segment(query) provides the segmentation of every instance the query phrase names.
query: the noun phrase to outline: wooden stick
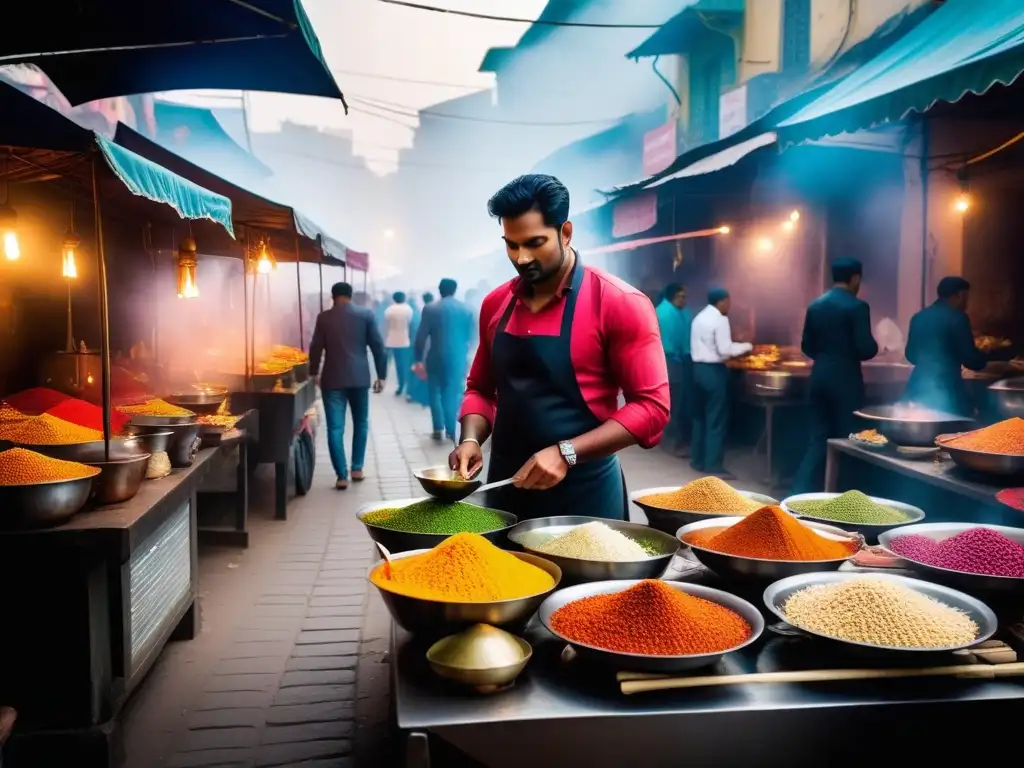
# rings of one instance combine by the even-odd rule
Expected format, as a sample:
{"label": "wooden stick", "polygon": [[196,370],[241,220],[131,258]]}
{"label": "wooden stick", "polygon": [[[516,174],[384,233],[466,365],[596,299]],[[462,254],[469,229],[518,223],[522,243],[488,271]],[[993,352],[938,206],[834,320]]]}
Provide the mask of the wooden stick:
{"label": "wooden stick", "polygon": [[1024,662],[998,665],[960,665],[935,667],[897,669],[854,669],[810,670],[730,675],[635,679],[620,680],[621,693],[628,695],[660,690],[745,684],[800,683],[923,677],[940,677],[951,676],[975,679],[992,679],[1005,676],[1024,675]]}

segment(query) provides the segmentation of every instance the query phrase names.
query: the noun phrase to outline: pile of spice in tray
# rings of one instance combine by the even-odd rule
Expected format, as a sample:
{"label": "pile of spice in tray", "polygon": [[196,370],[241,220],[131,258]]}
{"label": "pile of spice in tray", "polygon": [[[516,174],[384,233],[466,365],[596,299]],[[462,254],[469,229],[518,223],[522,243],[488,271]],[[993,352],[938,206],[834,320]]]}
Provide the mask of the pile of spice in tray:
{"label": "pile of spice in tray", "polygon": [[179,417],[188,417],[195,416],[195,413],[187,409],[172,404],[160,399],[151,399],[141,404],[133,405],[124,405],[117,408],[122,412],[134,416]]}
{"label": "pile of spice in tray", "polygon": [[859,491],[851,490],[829,499],[811,500],[800,500],[786,503],[787,507],[795,513],[817,518],[840,522],[874,525],[897,524],[908,520],[909,516],[902,511],[878,503]]}
{"label": "pile of spice in tray", "polygon": [[26,418],[25,414],[17,410],[5,402],[0,401],[0,424],[8,423],[21,420]]}
{"label": "pile of spice in tray", "polygon": [[573,528],[567,532],[536,547],[537,551],[546,554],[576,559],[611,562],[627,562],[647,559],[650,555],[639,543],[601,522],[593,521]]}
{"label": "pile of spice in tray", "polygon": [[966,450],[1007,455],[1024,455],[1024,419],[1017,417],[1005,420],[984,428],[942,441],[942,445]]}
{"label": "pile of spice in tray", "polygon": [[[103,432],[103,411],[100,406],[75,398],[68,398],[47,410],[48,414],[67,422]],[[130,417],[113,409],[110,416],[111,434],[116,435],[120,434],[130,421]]]}
{"label": "pile of spice in tray", "polygon": [[728,651],[746,642],[751,636],[752,628],[740,615],[722,605],[681,592],[658,580],[644,580],[621,592],[591,596],[568,603],[554,612],[550,618],[551,627],[558,633],[571,641],[598,648],[625,653],[667,656],[696,655]]}
{"label": "pile of spice in tray", "polygon": [[705,529],[692,532],[685,537],[684,543],[725,554],[759,559],[793,561],[819,561],[836,560],[852,556],[857,548],[856,541],[841,541],[829,538],[801,523],[798,519],[776,506],[765,506],[730,527]]}
{"label": "pile of spice in tray", "polygon": [[746,515],[760,508],[761,504],[742,495],[718,477],[706,476],[693,481],[672,492],[650,494],[639,499],[642,503],[655,507],[672,510],[697,512],[709,514],[736,515]]}
{"label": "pile of spice in tray", "polygon": [[783,613],[792,625],[834,638],[873,645],[906,648],[936,648],[966,646],[977,637],[978,627],[972,619],[961,611],[905,586],[888,581],[866,577],[807,587],[791,595],[783,606]]}
{"label": "pile of spice in tray", "polygon": [[34,485],[65,480],[93,477],[100,473],[100,469],[83,464],[50,458],[36,452],[19,448],[12,448],[0,453],[0,486]]}
{"label": "pile of spice in tray", "polygon": [[43,414],[0,424],[0,439],[23,445],[51,445],[72,444],[102,440],[103,436],[101,431],[73,424],[48,414]]}
{"label": "pile of spice in tray", "polygon": [[56,390],[45,387],[35,387],[4,397],[4,401],[12,408],[25,416],[38,416],[48,411],[60,403],[70,398],[70,396]]}
{"label": "pile of spice in tray", "polygon": [[379,509],[366,513],[363,517],[364,523],[389,530],[414,533],[451,535],[463,532],[486,533],[507,527],[506,519],[496,511],[464,502],[448,503],[433,499],[425,499],[403,507]]}
{"label": "pile of spice in tray", "polygon": [[939,541],[920,534],[913,534],[893,538],[888,548],[896,555],[931,566],[969,573],[1008,577],[1024,578],[1024,546],[990,528],[980,526],[968,529],[946,539]]}
{"label": "pile of spice in tray", "polygon": [[379,564],[370,574],[370,581],[381,589],[415,598],[449,602],[489,602],[514,599],[537,595],[552,589],[555,580],[547,572],[498,548],[481,536],[471,533],[460,533],[451,537],[427,552],[393,560],[389,569],[387,563]]}

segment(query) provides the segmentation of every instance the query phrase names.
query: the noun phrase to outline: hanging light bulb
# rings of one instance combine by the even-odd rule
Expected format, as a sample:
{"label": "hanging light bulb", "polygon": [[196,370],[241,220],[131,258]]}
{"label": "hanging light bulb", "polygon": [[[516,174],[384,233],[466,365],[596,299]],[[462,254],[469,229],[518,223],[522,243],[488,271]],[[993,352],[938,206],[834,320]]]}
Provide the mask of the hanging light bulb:
{"label": "hanging light bulb", "polygon": [[65,236],[62,248],[62,277],[69,279],[73,279],[78,277],[76,261],[76,254],[80,241],[73,228],[69,228]]}
{"label": "hanging light bulb", "polygon": [[276,269],[276,261],[265,239],[260,244],[260,249],[256,269],[259,274],[268,274]]}
{"label": "hanging light bulb", "polygon": [[4,254],[7,260],[12,261],[18,260],[21,254],[19,241],[17,235],[17,214],[9,204],[3,202],[0,206],[0,236]]}
{"label": "hanging light bulb", "polygon": [[958,213],[963,214],[969,210],[970,206],[970,198],[965,192],[959,195],[954,204],[954,208]]}
{"label": "hanging light bulb", "polygon": [[185,237],[179,246],[178,265],[178,289],[177,294],[179,298],[195,298],[199,296],[199,292],[196,277],[197,257],[196,253],[197,247],[195,240],[191,237]]}
{"label": "hanging light bulb", "polygon": [[724,235],[728,234],[732,231],[731,230],[729,226],[724,225],[720,227],[719,226],[718,231],[719,233]]}
{"label": "hanging light bulb", "polygon": [[789,216],[790,221],[794,223],[799,220],[800,216],[800,212],[794,209]]}

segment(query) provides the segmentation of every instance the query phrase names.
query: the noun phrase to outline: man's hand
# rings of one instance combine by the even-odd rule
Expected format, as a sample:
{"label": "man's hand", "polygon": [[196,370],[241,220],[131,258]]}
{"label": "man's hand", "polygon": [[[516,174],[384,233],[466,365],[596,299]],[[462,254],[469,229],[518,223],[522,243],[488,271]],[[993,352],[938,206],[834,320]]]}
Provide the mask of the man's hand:
{"label": "man's hand", "polygon": [[385,383],[383,379],[377,379],[373,382],[372,389],[373,394],[380,394],[384,389]]}
{"label": "man's hand", "polygon": [[565,477],[568,470],[568,465],[557,446],[551,446],[540,451],[533,455],[515,475],[513,485],[519,488],[535,490],[547,490],[560,483]]}
{"label": "man's hand", "polygon": [[475,476],[482,468],[483,460],[481,447],[474,441],[466,441],[457,446],[449,456],[449,466],[453,471],[457,471],[464,480],[468,480]]}

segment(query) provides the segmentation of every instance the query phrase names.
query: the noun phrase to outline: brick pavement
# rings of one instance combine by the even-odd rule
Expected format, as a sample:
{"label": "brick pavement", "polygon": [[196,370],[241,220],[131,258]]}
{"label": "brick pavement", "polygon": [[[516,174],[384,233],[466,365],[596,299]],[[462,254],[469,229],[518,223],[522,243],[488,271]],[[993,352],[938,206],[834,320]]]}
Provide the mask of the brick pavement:
{"label": "brick pavement", "polygon": [[[366,470],[369,480],[337,492],[321,429],[314,487],[306,497],[293,499],[286,522],[272,520],[269,477],[257,477],[250,517],[251,543],[249,550],[202,549],[200,559],[201,634],[192,641],[170,644],[125,712],[126,768],[258,768],[273,766],[332,768],[393,765],[398,741],[390,730],[387,652],[389,619],[377,593],[368,589],[364,574],[375,557],[371,542],[353,514],[361,503],[421,495],[409,469],[442,463],[449,449],[431,442],[428,412],[388,394],[372,399],[371,431]],[[622,460],[632,488],[688,482],[693,476],[685,462],[661,452],[627,451]]]}

